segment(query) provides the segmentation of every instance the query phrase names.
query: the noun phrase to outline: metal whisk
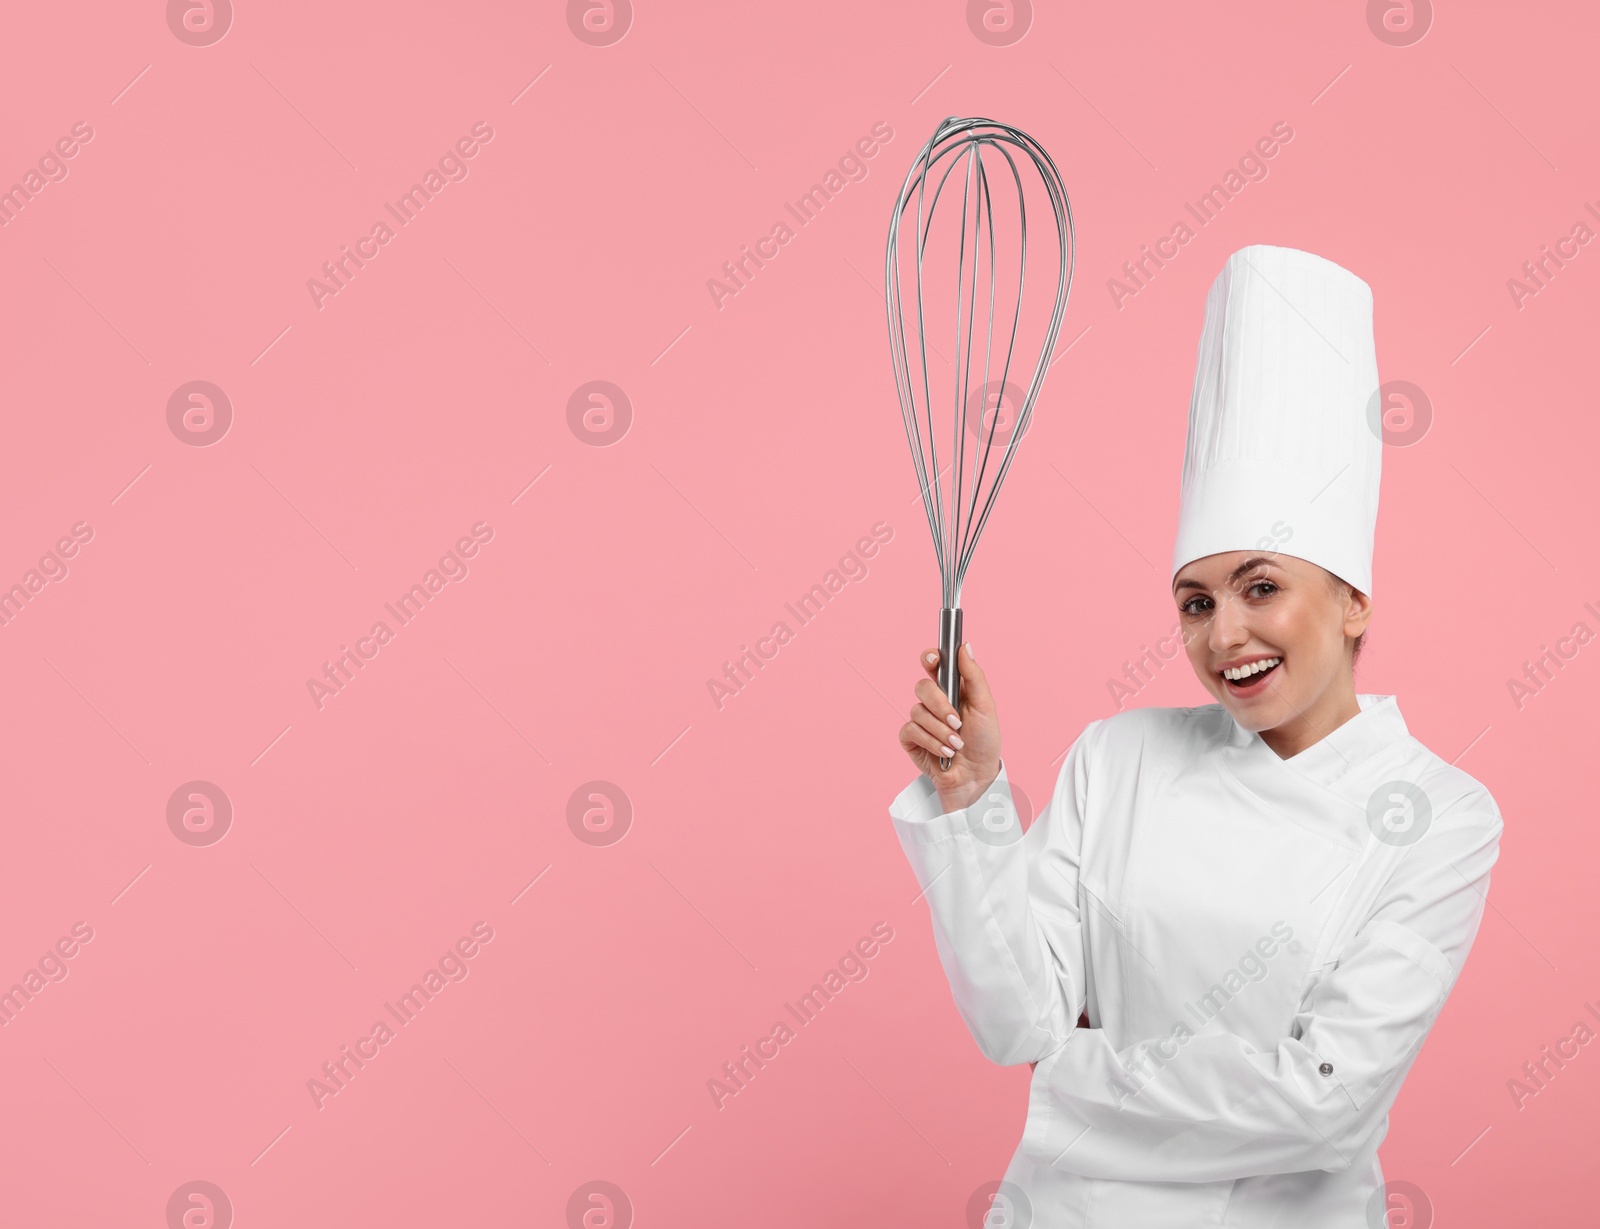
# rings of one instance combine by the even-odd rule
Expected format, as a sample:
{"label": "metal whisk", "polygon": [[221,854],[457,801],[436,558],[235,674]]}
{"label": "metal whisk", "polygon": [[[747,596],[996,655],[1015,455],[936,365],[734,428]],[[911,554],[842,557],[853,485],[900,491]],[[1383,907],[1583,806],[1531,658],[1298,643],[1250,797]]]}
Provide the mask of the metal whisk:
{"label": "metal whisk", "polygon": [[[973,552],[1025,432],[1052,357],[1070,289],[1075,250],[1069,200],[1053,160],[1035,140],[1017,128],[986,119],[950,117],[941,122],[912,165],[890,217],[885,269],[890,345],[898,395],[941,575],[938,685],[959,712],[960,679],[956,658],[962,640],[961,590]],[[1025,305],[1029,197],[1038,205],[1041,184],[1055,223],[1056,245],[1039,264],[1046,292],[1054,272],[1053,304],[1042,336],[1017,352]],[[915,309],[908,319],[901,282],[901,222],[915,202]],[[990,457],[1012,387],[1007,383],[1015,361],[1022,371],[1035,343],[1039,351],[1024,395],[1010,397],[1014,413],[993,468]],[[947,382],[938,403],[949,408],[950,454],[941,467],[934,415],[934,386]],[[932,245],[937,205],[959,170],[961,217],[953,228],[949,206],[940,217],[945,227]],[[1009,321],[996,313],[997,293],[1002,305],[1016,299]],[[947,376],[929,367],[930,352],[951,369]],[[940,334],[930,319],[934,307],[947,323]],[[981,338],[975,336],[979,315],[987,313]],[[969,409],[977,419],[969,435]]]}

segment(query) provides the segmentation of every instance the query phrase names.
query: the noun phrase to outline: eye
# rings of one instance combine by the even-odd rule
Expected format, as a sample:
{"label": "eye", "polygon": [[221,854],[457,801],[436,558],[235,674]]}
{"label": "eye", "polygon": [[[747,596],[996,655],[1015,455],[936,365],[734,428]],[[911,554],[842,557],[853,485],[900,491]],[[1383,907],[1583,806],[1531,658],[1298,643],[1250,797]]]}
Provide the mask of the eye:
{"label": "eye", "polygon": [[[1202,595],[1196,595],[1179,605],[1180,613],[1192,617],[1197,617],[1208,612],[1211,599]],[[1197,608],[1196,603],[1208,603],[1205,610]]]}
{"label": "eye", "polygon": [[1246,593],[1255,593],[1259,590],[1263,590],[1260,596],[1269,597],[1278,591],[1279,587],[1271,579],[1260,578],[1250,583],[1246,589]]}

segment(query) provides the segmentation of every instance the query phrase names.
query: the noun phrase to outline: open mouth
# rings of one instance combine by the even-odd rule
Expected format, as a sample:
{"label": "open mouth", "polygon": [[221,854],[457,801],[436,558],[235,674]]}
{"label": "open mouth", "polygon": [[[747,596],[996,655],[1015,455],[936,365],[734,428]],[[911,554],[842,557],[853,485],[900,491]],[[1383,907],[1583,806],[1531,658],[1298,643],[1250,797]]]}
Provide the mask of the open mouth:
{"label": "open mouth", "polygon": [[1235,668],[1220,672],[1230,691],[1243,695],[1255,694],[1265,689],[1268,677],[1278,668],[1282,661],[1282,657],[1270,657]]}

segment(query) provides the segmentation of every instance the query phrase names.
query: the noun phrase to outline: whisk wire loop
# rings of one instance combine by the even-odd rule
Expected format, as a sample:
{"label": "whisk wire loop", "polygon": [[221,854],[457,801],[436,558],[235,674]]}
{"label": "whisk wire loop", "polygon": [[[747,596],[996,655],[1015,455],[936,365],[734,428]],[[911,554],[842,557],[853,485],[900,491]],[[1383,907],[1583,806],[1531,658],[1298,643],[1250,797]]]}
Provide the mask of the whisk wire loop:
{"label": "whisk wire loop", "polygon": [[[1074,251],[1070,204],[1054,162],[1038,143],[1019,129],[982,118],[949,118],[942,122],[914,161],[891,216],[885,266],[889,335],[898,397],[940,572],[942,601],[946,607],[958,606],[965,576],[1041,390],[1070,290]],[[1027,166],[1037,172],[1055,221],[1057,280],[1043,345],[1004,441],[998,441],[1001,404],[990,417],[990,399],[997,389],[1003,398],[1017,358],[1018,337],[1026,302],[1029,243]],[[960,175],[960,224],[955,263],[955,358],[951,375],[950,456],[944,464],[934,420],[935,400],[929,350],[948,363],[932,344],[928,311],[931,289],[924,272],[938,206],[957,171]],[[1014,297],[1009,314],[998,311],[1001,257],[998,243],[995,196],[986,150],[997,156],[1016,198]],[[909,337],[900,255],[902,221],[915,200],[915,328]],[[975,400],[980,403],[974,455],[968,456],[969,413]],[[987,286],[980,286],[980,265],[987,266]],[[994,353],[1002,335],[1004,354]],[[941,485],[948,467],[951,481]],[[979,315],[984,317],[980,344]]]}

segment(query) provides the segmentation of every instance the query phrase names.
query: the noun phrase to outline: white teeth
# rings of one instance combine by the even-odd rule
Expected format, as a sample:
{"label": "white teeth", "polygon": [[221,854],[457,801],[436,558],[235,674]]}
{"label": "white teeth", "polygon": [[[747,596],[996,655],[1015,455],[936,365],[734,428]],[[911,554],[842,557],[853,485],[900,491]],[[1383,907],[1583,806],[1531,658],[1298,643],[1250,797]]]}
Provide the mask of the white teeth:
{"label": "white teeth", "polygon": [[1232,668],[1221,671],[1222,676],[1231,680],[1239,680],[1272,667],[1280,663],[1282,658],[1272,657],[1248,664],[1242,667]]}

